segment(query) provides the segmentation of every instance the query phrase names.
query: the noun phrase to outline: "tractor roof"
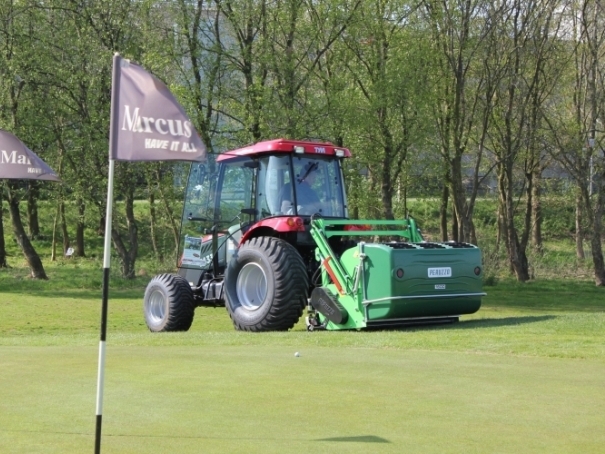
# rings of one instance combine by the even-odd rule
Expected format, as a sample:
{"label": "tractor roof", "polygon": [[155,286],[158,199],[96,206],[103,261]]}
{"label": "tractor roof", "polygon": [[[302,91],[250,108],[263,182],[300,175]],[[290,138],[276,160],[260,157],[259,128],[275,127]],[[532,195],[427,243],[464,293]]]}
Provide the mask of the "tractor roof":
{"label": "tractor roof", "polygon": [[277,139],[262,142],[222,153],[217,157],[217,161],[222,161],[244,156],[255,157],[261,156],[267,154],[286,153],[309,154],[329,156],[350,157],[351,155],[350,151],[343,147],[338,147],[328,142],[318,142],[282,139]]}

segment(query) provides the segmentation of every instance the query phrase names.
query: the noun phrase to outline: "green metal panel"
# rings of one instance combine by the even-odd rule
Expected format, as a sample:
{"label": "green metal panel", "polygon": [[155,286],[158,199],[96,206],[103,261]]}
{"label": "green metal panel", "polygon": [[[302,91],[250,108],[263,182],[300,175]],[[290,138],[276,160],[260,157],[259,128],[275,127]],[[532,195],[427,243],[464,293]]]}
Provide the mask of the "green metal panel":
{"label": "green metal panel", "polygon": [[[475,268],[481,266],[481,256],[479,248],[452,248],[444,244],[434,243],[434,248],[427,249],[420,247],[415,248],[395,249],[384,244],[364,244],[363,250],[367,257],[364,262],[363,283],[363,303],[367,308],[368,320],[379,320],[396,318],[419,317],[450,316],[475,313],[480,307],[482,292],[482,277],[475,274]],[[401,277],[396,276],[398,270],[404,271]]]}
{"label": "green metal panel", "polygon": [[[368,326],[415,319],[453,317],[474,313],[480,308],[482,295],[481,252],[476,246],[463,243],[428,243],[423,241],[411,242],[394,241],[379,243],[360,243],[345,251],[337,260],[326,239],[333,235],[366,237],[375,236],[393,236],[393,230],[382,230],[370,229],[365,231],[337,229],[333,228],[346,225],[347,221],[314,220],[311,232],[318,246],[317,257],[323,263],[322,278],[323,286],[330,289],[349,315],[347,322],[340,325],[329,322],[326,329],[360,329]],[[409,238],[418,231],[413,220],[407,220],[401,229],[395,234]],[[390,221],[353,221],[352,225],[359,225],[363,222],[373,227],[387,225]]]}
{"label": "green metal panel", "polygon": [[347,322],[344,324],[337,324],[329,322],[327,326],[327,330],[352,329],[358,329],[366,327],[364,310],[363,306],[359,304],[359,300],[349,295],[345,295],[339,294],[336,286],[332,284],[328,284],[326,287],[335,295],[337,295],[339,301],[347,311],[349,316]]}

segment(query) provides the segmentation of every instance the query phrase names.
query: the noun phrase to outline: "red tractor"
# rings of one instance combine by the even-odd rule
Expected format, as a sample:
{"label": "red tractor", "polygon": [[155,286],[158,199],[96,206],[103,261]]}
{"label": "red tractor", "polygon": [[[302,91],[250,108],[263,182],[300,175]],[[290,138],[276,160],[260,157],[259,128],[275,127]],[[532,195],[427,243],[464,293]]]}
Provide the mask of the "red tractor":
{"label": "red tractor", "polygon": [[[210,157],[206,163],[192,164],[185,194],[178,273],[157,275],[147,286],[144,299],[145,320],[151,331],[187,331],[193,322],[195,307],[225,305],[236,329],[255,332],[291,329],[299,320],[306,305],[309,309],[308,329],[357,329],[371,326],[402,324],[412,321],[456,321],[461,313],[472,313],[479,309],[481,297],[481,256],[477,247],[463,243],[425,243],[412,219],[397,221],[353,221],[348,219],[347,201],[343,181],[342,160],[351,156],[349,150],[327,143],[278,139],[263,142]],[[388,235],[390,242],[368,243],[362,239]],[[386,280],[375,274],[379,264],[386,270]],[[385,230],[372,230],[386,224],[396,224]],[[405,262],[406,272],[397,264]]]}

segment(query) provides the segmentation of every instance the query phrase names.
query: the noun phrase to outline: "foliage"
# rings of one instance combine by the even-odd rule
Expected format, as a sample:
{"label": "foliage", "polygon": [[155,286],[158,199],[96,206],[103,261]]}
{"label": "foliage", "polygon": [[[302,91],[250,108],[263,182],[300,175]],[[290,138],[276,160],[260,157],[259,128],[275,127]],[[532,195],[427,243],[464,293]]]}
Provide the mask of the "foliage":
{"label": "foliage", "polygon": [[[571,279],[588,279],[592,269],[589,261],[578,260],[575,255],[573,233],[570,229],[574,223],[574,213],[563,198],[546,198],[543,208],[546,221],[544,233],[545,243],[542,251],[529,250],[529,260],[532,271],[532,278],[539,280],[565,277]],[[87,282],[85,275],[79,274],[82,269],[87,273],[102,267],[103,237],[98,221],[92,216],[86,217],[85,238],[89,253],[86,257],[58,258],[55,263],[50,261],[52,241],[52,225],[55,214],[54,201],[40,201],[40,214],[41,236],[32,242],[39,252],[51,281],[50,285],[59,289],[67,282],[75,279],[77,288],[96,289],[100,284],[101,275]],[[164,208],[158,204],[155,235],[159,251],[155,251],[151,240],[151,220],[148,200],[137,200],[134,205],[141,240],[134,281],[131,285],[119,277],[119,259],[112,247],[112,282],[117,286],[144,285],[155,274],[175,270],[177,257],[171,219]],[[475,213],[479,244],[482,249],[486,279],[505,279],[509,274],[503,245],[498,246],[495,240],[497,201],[489,198],[478,200]],[[438,201],[434,199],[411,199],[407,202],[410,215],[416,219],[426,240],[439,240],[439,218]],[[27,274],[26,265],[19,249],[10,232],[5,232],[10,267],[3,276],[10,276],[21,282]],[[78,212],[75,203],[66,203],[66,217],[71,236],[74,232]],[[181,198],[178,193],[178,199],[170,201],[178,224],[181,214]],[[120,222],[124,202],[118,201],[115,208],[117,215],[116,223]],[[8,216],[5,211],[4,223],[8,223]]]}
{"label": "foliage", "polygon": [[[510,250],[517,231],[521,240],[519,251],[524,254],[529,227],[543,223],[543,230],[559,237],[575,235],[575,200],[566,201],[565,215],[529,213],[526,191],[539,171],[554,171],[553,162],[560,161],[568,173],[562,176],[568,187],[557,188],[543,181],[539,197],[559,197],[579,190],[582,195],[582,225],[591,239],[595,272],[599,265],[600,223],[602,190],[601,133],[597,132],[602,110],[601,56],[605,47],[599,39],[602,21],[592,20],[593,4],[546,2],[536,6],[512,0],[494,4],[481,0],[468,3],[392,0],[371,3],[358,0],[277,0],[141,1],[80,2],[73,0],[29,1],[4,3],[0,8],[2,43],[0,50],[0,127],[9,128],[60,173],[63,184],[18,193],[32,213],[37,200],[48,200],[60,214],[60,204],[71,200],[79,206],[78,216],[70,218],[64,245],[99,230],[105,212],[112,53],[116,52],[139,63],[166,82],[187,111],[212,153],[259,140],[278,137],[324,139],[351,148],[354,157],[345,164],[350,212],[355,217],[381,218],[405,216],[419,198],[443,198],[420,220],[426,231],[437,236],[444,225],[473,241],[473,227],[478,228],[477,239],[489,246],[498,236],[495,208],[475,207],[475,197],[506,196],[500,213],[506,221],[502,250]],[[117,165],[115,200],[147,199],[155,204],[157,219],[176,237],[179,198],[170,166],[151,166]],[[155,219],[138,210],[136,219],[128,219],[127,203],[116,207],[116,226],[124,247],[119,258],[129,274],[135,259],[147,258],[146,239],[155,244]],[[153,224],[148,236],[135,240],[134,223],[146,234],[148,219]],[[60,241],[61,215],[57,217],[57,231],[44,233]],[[590,197],[587,182],[591,173],[598,197]],[[77,254],[88,256],[88,244],[77,244]],[[564,21],[579,21],[571,37]],[[590,135],[593,145],[585,148],[584,139]],[[164,254],[154,245],[155,256]],[[454,226],[452,206],[458,221]]]}

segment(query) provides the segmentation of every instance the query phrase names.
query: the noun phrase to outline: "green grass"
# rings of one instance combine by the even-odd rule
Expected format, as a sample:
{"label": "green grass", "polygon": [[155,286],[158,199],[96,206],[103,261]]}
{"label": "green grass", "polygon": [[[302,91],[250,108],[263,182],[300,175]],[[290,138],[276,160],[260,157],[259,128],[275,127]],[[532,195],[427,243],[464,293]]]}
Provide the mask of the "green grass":
{"label": "green grass", "polygon": [[[219,346],[177,347],[109,347],[106,371],[103,442],[104,452],[120,453],[209,452],[249,453],[346,452],[436,452],[600,452],[605,441],[602,429],[605,404],[602,394],[604,364],[554,359],[450,353],[436,351],[359,348],[305,347],[299,359],[293,356],[292,348],[280,346]],[[0,445],[2,452],[88,452],[92,449],[96,350],[92,347],[9,347],[3,349]]]}
{"label": "green grass", "polygon": [[[445,452],[598,453],[604,445],[605,407],[605,305],[602,290],[589,281],[546,280],[520,284],[505,279],[487,288],[482,309],[453,325],[385,331],[307,333],[301,321],[291,332],[255,334],[235,332],[224,308],[198,308],[192,329],[187,333],[151,334],[143,322],[142,297],[148,275],[127,282],[112,274],[110,295],[103,419],[103,452],[120,453],[240,453],[328,452],[357,453]],[[50,281],[40,282],[25,278],[26,269],[0,270],[0,453],[77,453],[93,451],[100,309],[101,302],[100,271],[92,261],[82,261],[74,274],[73,263],[49,266]]]}

